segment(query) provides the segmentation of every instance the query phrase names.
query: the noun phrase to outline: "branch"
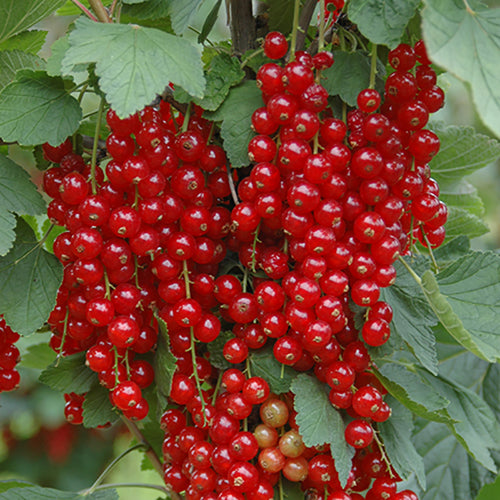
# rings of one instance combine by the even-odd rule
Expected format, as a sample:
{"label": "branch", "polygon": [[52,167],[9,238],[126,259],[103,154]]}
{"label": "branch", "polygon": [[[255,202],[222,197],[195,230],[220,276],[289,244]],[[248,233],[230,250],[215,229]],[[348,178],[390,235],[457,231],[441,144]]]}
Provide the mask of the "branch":
{"label": "branch", "polygon": [[307,0],[303,7],[299,19],[299,28],[297,36],[296,46],[296,50],[303,50],[305,46],[305,42],[306,34],[312,18],[315,8],[317,4],[317,0]]}
{"label": "branch", "polygon": [[102,3],[101,0],[89,0],[89,4],[99,20],[100,21],[104,23],[111,23],[111,20],[106,9]]}
{"label": "branch", "polygon": [[233,53],[240,56],[249,50],[255,48],[256,28],[252,8],[252,0],[229,0],[230,18],[230,27],[233,44]]}
{"label": "branch", "polygon": [[[129,430],[139,443],[144,443],[148,449],[144,452],[149,459],[154,468],[162,479],[164,476],[163,467],[155,451],[147,441],[135,423],[123,416],[122,419],[126,425]],[[182,500],[180,496],[173,491],[169,489],[169,494],[172,500]]]}

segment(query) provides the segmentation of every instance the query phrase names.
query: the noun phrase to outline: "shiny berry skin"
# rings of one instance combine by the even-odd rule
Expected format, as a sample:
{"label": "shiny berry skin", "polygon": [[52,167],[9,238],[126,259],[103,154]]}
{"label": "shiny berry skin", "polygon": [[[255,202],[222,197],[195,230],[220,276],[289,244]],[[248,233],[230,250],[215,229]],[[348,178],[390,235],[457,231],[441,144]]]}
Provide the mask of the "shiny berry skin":
{"label": "shiny berry skin", "polygon": [[345,433],[345,437],[348,444],[358,449],[362,448],[366,448],[373,440],[373,429],[369,423],[365,421],[361,420],[353,420],[346,426]]}
{"label": "shiny berry skin", "polygon": [[113,391],[111,395],[113,403],[115,406],[122,410],[126,410],[131,408],[135,406],[142,398],[141,391],[140,387],[134,382],[130,381],[124,381],[119,383]]}
{"label": "shiny berry skin", "polygon": [[248,462],[237,462],[229,469],[227,477],[232,488],[239,492],[249,492],[253,490],[258,482],[259,474],[257,468]]}
{"label": "shiny berry skin", "polygon": [[73,148],[71,137],[69,137],[62,143],[57,146],[53,146],[48,143],[43,143],[42,147],[45,157],[50,161],[54,163],[60,163],[63,157],[72,152]]}
{"label": "shiny berry skin", "polygon": [[383,319],[375,317],[375,318],[367,320],[363,326],[362,331],[362,335],[363,339],[368,345],[376,347],[381,345],[385,343],[388,339],[390,335],[390,327],[388,323]]}
{"label": "shiny berry skin", "polygon": [[335,361],[328,366],[325,374],[327,384],[338,392],[342,392],[347,390],[351,387],[354,382],[355,378],[355,373],[353,369],[346,362],[342,361]]}
{"label": "shiny berry skin", "polygon": [[275,60],[280,59],[286,55],[288,48],[288,44],[285,37],[281,32],[274,31],[267,34],[264,40],[263,48],[265,55],[271,59]]}
{"label": "shiny berry skin", "polygon": [[366,113],[370,113],[377,110],[381,103],[381,99],[380,95],[377,90],[373,89],[365,89],[360,92],[357,97],[357,102],[358,108]]}

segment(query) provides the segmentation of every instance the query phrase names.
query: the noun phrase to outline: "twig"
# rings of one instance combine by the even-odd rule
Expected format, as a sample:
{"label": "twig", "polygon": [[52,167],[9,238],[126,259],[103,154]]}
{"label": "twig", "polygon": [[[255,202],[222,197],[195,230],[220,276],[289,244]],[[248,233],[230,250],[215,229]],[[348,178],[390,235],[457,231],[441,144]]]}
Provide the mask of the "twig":
{"label": "twig", "polygon": [[104,23],[111,23],[111,20],[106,9],[102,3],[101,0],[89,0],[89,3],[92,9],[95,13],[99,21],[103,22]]}
{"label": "twig", "polygon": [[252,4],[252,0],[229,0],[231,38],[233,42],[233,53],[240,56],[250,49],[254,48],[256,33],[255,19],[253,15]]}
{"label": "twig", "polygon": [[232,171],[230,166],[228,162],[226,165],[228,176],[228,180],[232,198],[235,205],[238,205],[240,202],[238,198],[237,192],[235,187],[234,180],[232,176]]}
{"label": "twig", "polygon": [[317,0],[307,0],[303,7],[300,14],[299,21],[299,27],[295,46],[295,50],[303,50],[305,45],[305,40],[307,32],[309,26],[315,9],[317,4]]}
{"label": "twig", "polygon": [[77,0],[72,0],[73,3],[85,14],[92,20],[96,22],[98,21],[98,20],[91,11],[80,2]]}

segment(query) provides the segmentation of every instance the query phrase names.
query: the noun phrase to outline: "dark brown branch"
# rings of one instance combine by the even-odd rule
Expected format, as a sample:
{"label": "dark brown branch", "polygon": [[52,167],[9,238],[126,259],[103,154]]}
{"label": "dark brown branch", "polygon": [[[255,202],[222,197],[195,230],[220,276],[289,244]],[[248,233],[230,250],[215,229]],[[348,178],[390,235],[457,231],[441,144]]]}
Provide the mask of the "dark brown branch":
{"label": "dark brown branch", "polygon": [[312,18],[315,8],[317,4],[317,0],[306,0],[306,1],[301,11],[299,19],[299,30],[297,34],[296,50],[303,50],[305,46],[305,42],[306,34]]}
{"label": "dark brown branch", "polygon": [[229,0],[229,5],[230,27],[233,44],[233,50],[234,54],[240,56],[249,50],[255,48],[256,30],[252,7],[252,0]]}

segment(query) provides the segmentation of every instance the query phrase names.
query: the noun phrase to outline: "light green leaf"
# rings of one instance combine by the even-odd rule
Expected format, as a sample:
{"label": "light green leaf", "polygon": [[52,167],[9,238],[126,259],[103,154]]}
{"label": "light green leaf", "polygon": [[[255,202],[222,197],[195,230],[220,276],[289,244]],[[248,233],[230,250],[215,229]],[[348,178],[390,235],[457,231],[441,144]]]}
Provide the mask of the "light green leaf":
{"label": "light green leaf", "polygon": [[465,236],[459,236],[450,240],[434,250],[434,256],[437,261],[440,268],[444,267],[459,258],[469,253],[470,249],[470,240]]}
{"label": "light green leaf", "polygon": [[473,499],[482,485],[486,482],[490,482],[494,477],[492,473],[483,468],[462,448],[449,428],[442,424],[422,420],[418,422],[418,429],[413,438],[417,452],[423,457],[426,472],[427,486],[426,490],[420,492],[419,500],[469,500]]}
{"label": "light green leaf", "polygon": [[9,251],[12,247],[13,243],[15,239],[15,235],[16,217],[11,212],[0,210],[0,256],[5,256]]}
{"label": "light green leaf", "polygon": [[158,400],[160,409],[163,410],[166,406],[168,397],[170,393],[171,385],[173,376],[176,369],[176,358],[170,351],[168,331],[166,324],[159,316],[156,316],[159,326],[158,338],[157,343],[157,347],[154,358],[155,378],[157,389]]}
{"label": "light green leaf", "polygon": [[447,125],[438,122],[431,124],[431,129],[438,135],[441,145],[438,153],[430,163],[433,177],[440,183],[444,181],[457,181],[479,169],[483,168],[500,158],[500,142],[490,137],[478,133],[471,127]]}
{"label": "light green leaf", "polygon": [[414,413],[426,419],[441,422],[450,422],[450,418],[446,410],[450,402],[438,393],[416,373],[407,369],[403,366],[391,363],[387,363],[374,372],[377,377],[392,396]]}
{"label": "light green leaf", "polygon": [[35,486],[33,483],[25,482],[27,481],[17,480],[3,480],[1,481],[0,482],[0,493],[12,488],[20,488],[24,487]]}
{"label": "light green leaf", "polygon": [[413,430],[413,420],[411,412],[395,399],[389,396],[384,399],[392,409],[391,417],[386,421],[377,425],[387,454],[391,463],[396,471],[403,480],[408,479],[414,472],[423,489],[425,489],[426,483],[424,464],[422,458],[416,451],[411,439]]}
{"label": "light green leaf", "polygon": [[114,411],[109,398],[109,390],[98,383],[95,383],[86,394],[83,404],[83,424],[85,428],[94,428],[101,425],[106,425],[107,423],[116,421],[118,417],[117,413]]}
{"label": "light green leaf", "polygon": [[0,52],[0,66],[3,70],[0,74],[0,91],[6,86],[14,80],[17,72],[22,69],[43,70],[45,66],[45,62],[35,55],[23,52],[19,50],[12,50],[8,51]]}
{"label": "light green leaf", "polygon": [[500,138],[500,88],[498,84],[500,80],[500,66],[497,61],[500,50],[500,8],[489,8],[479,1],[471,0],[467,2],[460,0],[425,0],[425,8],[422,12],[423,33],[428,53],[433,62],[470,84],[474,102],[481,120]]}
{"label": "light green leaf", "polygon": [[246,81],[238,86],[231,89],[227,98],[219,108],[215,112],[208,115],[209,119],[216,121],[222,121],[221,130],[221,136],[224,142],[224,148],[233,167],[240,167],[249,164],[247,148],[251,138],[255,135],[251,128],[251,117],[254,111],[263,105],[261,94],[260,90],[256,86],[254,82]]}
{"label": "light green leaf", "polygon": [[100,88],[105,94],[110,104],[120,116],[127,116],[142,108],[153,100],[158,93],[162,93],[166,85],[171,82],[182,87],[195,97],[202,97],[205,86],[199,48],[189,41],[152,28],[147,28],[134,25],[125,25],[96,23],[80,17],[75,23],[75,28],[69,37],[70,47],[67,51],[62,63],[63,74],[69,74],[76,65],[96,63],[95,71],[99,79]]}
{"label": "light green leaf", "polygon": [[216,1],[210,12],[208,14],[203,25],[198,38],[198,43],[204,43],[207,38],[212,30],[217,20],[222,0],[216,0]]}
{"label": "light green leaf", "polygon": [[77,130],[82,114],[78,101],[67,93],[62,79],[50,77],[45,73],[39,71],[21,70],[17,76],[17,80],[5,87],[0,94],[0,135],[4,140],[17,142],[21,145],[33,145],[48,142],[52,145],[58,145]]}
{"label": "light green leaf", "polygon": [[57,290],[62,282],[63,271],[60,262],[52,255],[43,250],[37,241],[32,230],[23,220],[19,218],[16,230],[16,243],[12,250],[4,257],[0,257],[0,301],[6,321],[13,329],[23,335],[31,334],[44,324],[55,304]]}
{"label": "light green leaf", "polygon": [[[334,96],[337,95],[350,106],[356,106],[358,93],[369,86],[370,74],[370,59],[359,52],[348,53],[348,52],[337,51],[334,53],[335,63],[330,67],[322,72],[322,84],[329,94]],[[379,90],[383,91],[383,83],[378,77],[377,82],[377,86]],[[380,66],[379,73],[385,72],[384,68]]]}
{"label": "light green leaf", "polygon": [[466,180],[462,179],[457,181],[439,181],[440,191],[440,199],[448,205],[446,206],[454,206],[466,210],[470,213],[479,217],[483,216],[485,212],[484,204],[479,196],[476,188]]}
{"label": "light green leaf", "polygon": [[0,3],[0,43],[9,38],[27,29],[49,15],[59,7],[64,4],[65,0],[3,0]]}
{"label": "light green leaf", "polygon": [[291,390],[295,394],[294,403],[294,408],[297,413],[296,418],[300,433],[306,446],[317,446],[329,443],[341,484],[345,487],[352,465],[353,449],[347,445],[344,435],[344,425],[341,415],[331,404],[325,391],[324,385],[315,378],[305,374],[299,374],[292,383]]}
{"label": "light green leaf", "polygon": [[448,209],[448,219],[445,225],[446,233],[446,238],[453,238],[461,235],[465,235],[471,238],[480,236],[489,232],[490,230],[486,223],[480,218],[464,209],[453,206],[449,206]]}
{"label": "light green leaf", "polygon": [[419,0],[351,0],[348,5],[348,17],[371,42],[382,45],[386,45],[391,48],[395,47],[401,40],[405,28],[414,15],[419,4]]}
{"label": "light green leaf", "polygon": [[51,46],[51,55],[48,59],[46,68],[47,72],[50,76],[61,76],[62,73],[61,70],[62,61],[66,53],[69,48],[69,40],[68,35],[57,39]]}
{"label": "light green leaf", "polygon": [[500,312],[500,255],[492,252],[472,252],[449,266],[436,276],[430,271],[425,272],[422,277],[422,286],[430,305],[450,335],[466,348],[478,356],[491,362],[500,360],[500,333],[498,329],[498,319]]}
{"label": "light green leaf", "polygon": [[54,351],[49,347],[48,343],[40,343],[33,345],[29,346],[26,352],[22,354],[21,359],[20,366],[42,370],[52,363],[53,363],[56,355]]}
{"label": "light green leaf", "polygon": [[274,356],[271,348],[264,348],[252,352],[249,356],[249,361],[252,375],[264,378],[269,384],[272,392],[279,394],[290,391],[290,386],[297,374],[293,368],[285,366],[278,362]]}
{"label": "light green leaf", "polygon": [[438,392],[451,402],[447,409],[451,418],[456,421],[448,426],[462,446],[468,451],[475,460],[489,470],[496,472],[497,468],[491,454],[491,450],[500,450],[500,426],[492,410],[479,395],[463,386],[441,376],[435,376],[422,369],[418,369],[420,375]]}
{"label": "light green leaf", "polygon": [[97,374],[89,369],[85,364],[85,353],[79,353],[74,355],[68,356],[57,360],[40,374],[39,380],[53,389],[60,392],[81,394],[89,391],[97,379]]}
{"label": "light green leaf", "polygon": [[228,94],[231,87],[241,82],[245,75],[244,71],[240,67],[240,62],[236,57],[232,57],[227,54],[218,54],[211,61],[206,74],[206,88],[204,98],[193,98],[186,92],[182,89],[179,89],[174,92],[174,98],[181,103],[187,103],[191,101],[200,106],[206,111],[215,111],[222,103]]}
{"label": "light green leaf", "polygon": [[[77,16],[82,14],[81,9],[74,4],[72,0],[66,0],[66,3],[59,8],[56,13],[59,16],[72,16],[76,15]],[[90,10],[91,10],[90,5],[88,0],[80,0],[82,4]],[[103,6],[108,7],[112,2],[112,0],[102,0]]]}
{"label": "light green leaf", "polygon": [[401,263],[396,262],[395,267],[397,271],[396,283],[392,286],[381,290],[381,299],[389,303],[393,309],[394,313],[391,325],[391,334],[401,337],[408,345],[410,349],[420,362],[424,366],[430,371],[437,374],[437,357],[435,347],[435,341],[432,326],[436,325],[437,321],[421,289]]}
{"label": "light green leaf", "polygon": [[39,30],[31,30],[29,31],[25,31],[6,40],[0,44],[0,51],[5,51],[18,50],[35,55],[38,53],[44,44],[46,36],[48,32]]}
{"label": "light green leaf", "polygon": [[481,490],[475,500],[497,500],[500,496],[500,474],[493,484],[485,485]]}
{"label": "light green leaf", "polygon": [[192,20],[203,0],[169,0],[169,12],[174,32],[179,35],[185,32]]}

